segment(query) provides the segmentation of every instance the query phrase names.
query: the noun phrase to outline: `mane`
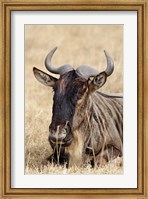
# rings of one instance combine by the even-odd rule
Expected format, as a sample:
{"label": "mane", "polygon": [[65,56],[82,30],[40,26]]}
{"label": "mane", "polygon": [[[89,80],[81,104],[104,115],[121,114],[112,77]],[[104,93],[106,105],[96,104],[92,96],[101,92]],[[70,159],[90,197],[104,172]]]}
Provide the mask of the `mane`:
{"label": "mane", "polygon": [[[86,148],[92,152],[90,152],[95,158],[95,155],[100,153],[103,149],[104,150],[107,145],[109,140],[113,141],[109,143],[111,144],[115,144],[113,143],[116,139],[118,139],[117,146],[114,146],[118,149],[120,149],[122,145],[123,131],[122,127],[123,123],[123,119],[122,108],[123,110],[122,98],[105,96],[101,94],[97,91],[98,92],[95,92],[91,95],[86,96],[86,97],[80,110],[77,110],[77,112],[75,118],[76,119],[75,123],[79,123],[78,128],[74,130],[74,135],[80,134],[79,135],[79,143],[83,143],[83,148],[81,144],[79,147],[79,152],[83,153],[84,157],[85,155],[85,150]],[[74,148],[77,150],[78,145]],[[77,159],[79,159],[78,156]]]}

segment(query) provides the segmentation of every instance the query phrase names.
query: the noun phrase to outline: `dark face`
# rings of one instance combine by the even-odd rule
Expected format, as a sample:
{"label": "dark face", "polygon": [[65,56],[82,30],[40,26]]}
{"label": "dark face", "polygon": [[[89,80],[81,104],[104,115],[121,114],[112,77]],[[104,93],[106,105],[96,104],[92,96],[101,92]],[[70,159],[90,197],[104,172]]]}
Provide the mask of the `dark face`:
{"label": "dark face", "polygon": [[53,87],[54,91],[53,104],[53,109],[52,113],[53,113],[52,117],[52,121],[49,127],[50,134],[49,136],[49,140],[51,144],[51,145],[58,144],[56,143],[63,145],[61,146],[66,146],[70,145],[73,139],[72,125],[73,121],[73,117],[74,115],[77,102],[81,99],[85,92],[87,88],[87,81],[84,81],[77,76],[74,70],[60,77],[55,83]]}
{"label": "dark face", "polygon": [[35,77],[42,83],[47,86],[48,86],[52,87],[54,91],[53,104],[52,117],[52,121],[50,125],[49,126],[49,137],[48,139],[52,147],[55,148],[55,146],[60,145],[64,147],[69,146],[73,140],[73,134],[72,130],[74,113],[75,113],[77,106],[81,104],[85,98],[84,96],[93,92],[102,86],[103,86],[106,81],[106,73],[101,73],[96,76],[92,79],[85,80],[81,78],[76,74],[75,70],[68,72],[63,75],[61,75],[59,79],[57,79],[43,72],[36,68],[33,69]]}

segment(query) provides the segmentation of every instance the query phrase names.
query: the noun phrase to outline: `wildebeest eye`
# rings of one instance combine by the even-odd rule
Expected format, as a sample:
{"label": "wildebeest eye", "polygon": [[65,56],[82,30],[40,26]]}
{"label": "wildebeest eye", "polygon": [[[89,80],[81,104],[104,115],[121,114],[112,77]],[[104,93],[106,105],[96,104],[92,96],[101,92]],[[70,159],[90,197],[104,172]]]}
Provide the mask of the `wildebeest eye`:
{"label": "wildebeest eye", "polygon": [[88,88],[84,85],[81,89],[78,90],[78,97],[82,97],[86,91],[87,89]]}

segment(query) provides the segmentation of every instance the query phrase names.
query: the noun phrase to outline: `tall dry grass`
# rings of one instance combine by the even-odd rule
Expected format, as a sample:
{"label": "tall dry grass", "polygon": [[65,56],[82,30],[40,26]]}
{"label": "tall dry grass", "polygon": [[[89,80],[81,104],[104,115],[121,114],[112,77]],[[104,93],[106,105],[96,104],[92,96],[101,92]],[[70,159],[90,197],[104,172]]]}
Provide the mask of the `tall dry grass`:
{"label": "tall dry grass", "polygon": [[123,66],[123,25],[26,25],[25,28],[25,156],[26,172],[27,174],[44,173],[122,173],[122,167],[120,167],[114,162],[110,163],[107,165],[95,169],[91,169],[89,164],[87,168],[81,168],[73,167],[68,169],[51,165],[47,167],[41,167],[41,161],[51,154],[51,149],[47,140],[48,136],[48,127],[51,121],[52,107],[52,100],[53,94],[52,89],[46,87],[38,82],[33,75],[32,68],[35,67],[47,72],[44,66],[44,59],[47,54],[53,47],[58,46],[58,50],[53,57],[53,63],[56,67],[66,63],[71,64],[75,69],[80,65],[86,64],[97,68],[101,72],[106,66],[106,60],[103,51],[105,49],[109,52],[114,60],[115,68],[113,75],[109,77],[106,83],[101,90],[102,91],[108,93],[121,93],[123,89],[123,72],[122,74]]}

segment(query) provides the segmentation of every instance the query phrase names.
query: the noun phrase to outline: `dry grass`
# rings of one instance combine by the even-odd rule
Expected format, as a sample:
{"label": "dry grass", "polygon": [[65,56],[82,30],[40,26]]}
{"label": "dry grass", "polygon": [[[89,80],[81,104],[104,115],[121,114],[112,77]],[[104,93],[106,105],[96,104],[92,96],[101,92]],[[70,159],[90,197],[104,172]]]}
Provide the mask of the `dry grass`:
{"label": "dry grass", "polygon": [[33,67],[36,67],[47,72],[44,66],[44,60],[49,50],[58,45],[58,49],[53,58],[53,62],[55,66],[59,66],[65,63],[70,63],[75,68],[79,65],[86,64],[98,68],[101,72],[106,66],[106,62],[103,50],[106,49],[113,57],[115,64],[115,70],[113,75],[108,80],[105,86],[101,90],[108,93],[122,92],[123,88],[122,82],[123,52],[123,29],[122,25],[84,25],[86,26],[76,25],[26,25],[25,28],[25,152],[26,174],[50,173],[60,173],[67,174],[82,173],[80,174],[89,173],[109,174],[122,173],[123,169],[113,162],[101,167],[92,170],[89,165],[85,168],[72,167],[68,169],[60,167],[56,167],[52,165],[48,165],[48,167],[41,168],[41,161],[51,154],[51,149],[47,140],[48,136],[48,127],[51,121],[52,105],[52,95],[53,97],[52,89],[46,87],[38,82],[34,77],[32,70]]}
{"label": "dry grass", "polygon": [[118,160],[116,159],[117,160],[108,163],[99,167],[93,168],[92,170],[91,165],[88,164],[86,167],[82,167],[72,166],[71,167],[67,169],[66,166],[57,166],[50,164],[46,166],[42,167],[32,167],[26,166],[26,174],[122,174],[123,172],[123,170],[122,165],[121,167],[119,163],[118,165]]}

